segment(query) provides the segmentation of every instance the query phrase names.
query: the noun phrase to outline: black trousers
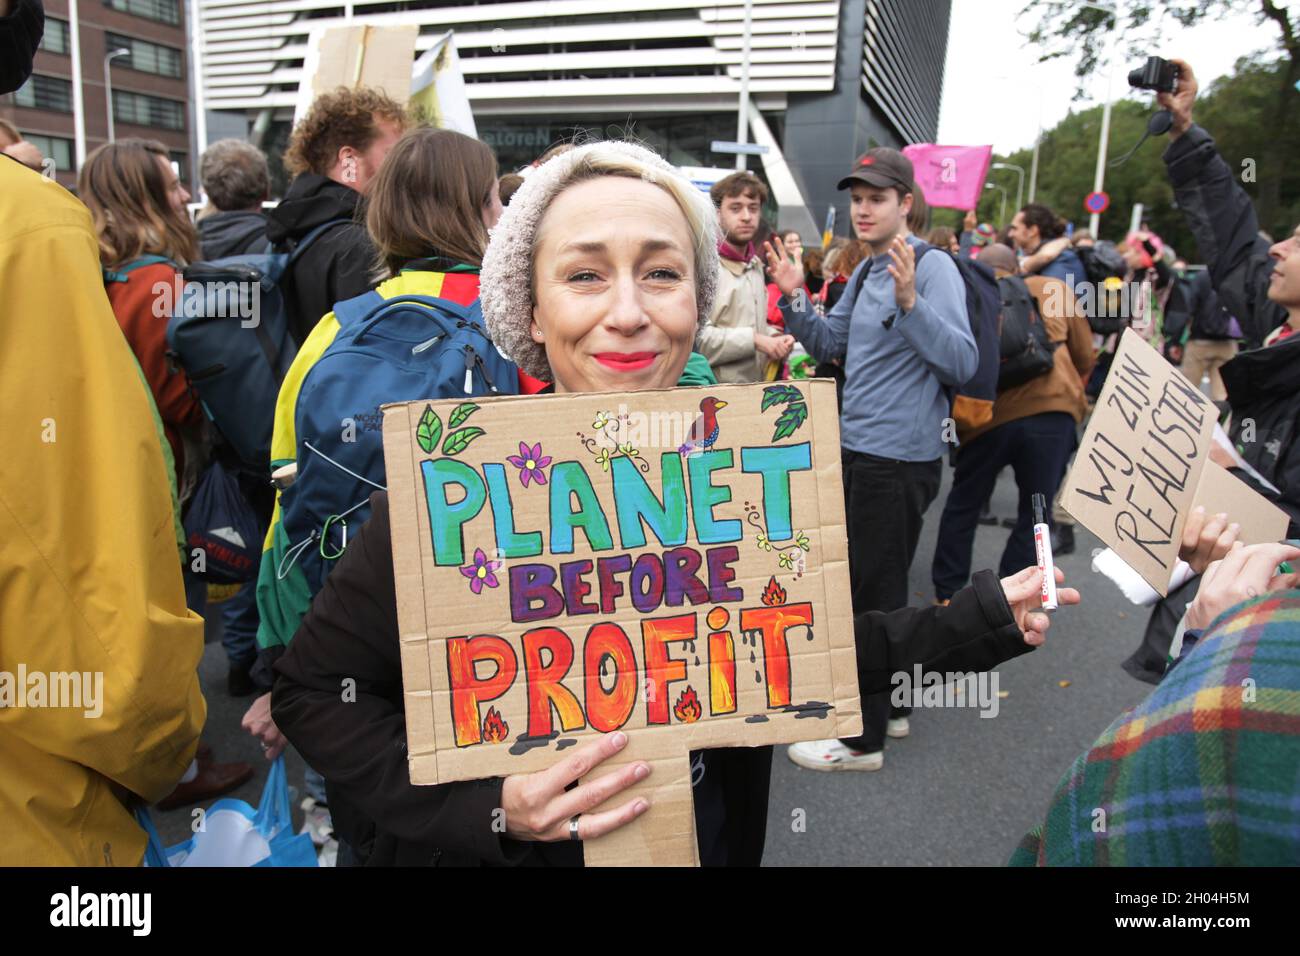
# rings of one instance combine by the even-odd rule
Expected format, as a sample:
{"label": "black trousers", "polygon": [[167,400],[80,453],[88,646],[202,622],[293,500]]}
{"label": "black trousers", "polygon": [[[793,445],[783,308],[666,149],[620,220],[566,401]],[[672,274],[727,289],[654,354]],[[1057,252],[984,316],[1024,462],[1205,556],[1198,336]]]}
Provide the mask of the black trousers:
{"label": "black trousers", "polygon": [[[908,605],[908,574],[918,543],[925,512],[938,493],[941,481],[942,459],[923,462],[899,461],[844,449],[842,460],[853,611],[855,615],[873,610],[892,611]],[[875,752],[883,748],[886,724],[891,714],[888,691],[862,697],[864,732],[860,737],[842,739],[842,743],[856,751]],[[910,712],[909,708],[898,708],[894,715],[902,716]]]}
{"label": "black trousers", "polygon": [[1011,465],[1018,488],[1017,524],[1010,533],[999,564],[998,577],[1007,577],[1034,563],[1032,494],[1042,493],[1050,505],[1059,489],[1070,457],[1078,444],[1075,419],[1065,412],[1048,412],[1000,424],[962,447],[957,456],[953,482],[941,518],[931,574],[937,598],[946,600],[969,582],[979,508],[988,499],[1004,466]]}

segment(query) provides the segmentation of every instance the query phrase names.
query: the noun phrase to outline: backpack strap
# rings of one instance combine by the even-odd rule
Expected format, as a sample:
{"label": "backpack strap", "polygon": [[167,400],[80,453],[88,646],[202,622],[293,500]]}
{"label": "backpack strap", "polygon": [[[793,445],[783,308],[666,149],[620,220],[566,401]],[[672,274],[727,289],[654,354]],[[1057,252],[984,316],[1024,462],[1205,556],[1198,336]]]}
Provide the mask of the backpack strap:
{"label": "backpack strap", "polygon": [[868,256],[855,271],[841,299],[848,298],[850,315],[856,307],[856,300],[867,275],[870,271],[872,257]]}
{"label": "backpack strap", "polygon": [[328,221],[312,229],[299,241],[290,254],[285,267],[287,271],[314,242],[324,234],[336,226],[353,222],[351,219],[340,218]]}
{"label": "backpack strap", "polygon": [[372,290],[358,296],[335,303],[332,310],[341,329],[345,327],[349,328],[363,322],[374,312],[377,307],[381,307],[386,301],[377,291]]}
{"label": "backpack strap", "polygon": [[[850,300],[850,313],[856,306],[856,300],[862,285],[870,271],[872,257],[868,256],[856,271],[845,294]],[[918,241],[917,245],[916,258],[917,266],[926,253],[937,247],[931,245],[923,241]],[[884,324],[886,328],[892,327],[894,317],[890,316],[886,319]]]}
{"label": "backpack strap", "polygon": [[[426,295],[409,294],[384,299],[382,305],[387,306],[397,304],[411,303],[448,313],[460,319],[482,326],[481,309],[477,307],[477,299],[474,304],[466,306],[445,298]],[[378,308],[371,311],[377,312]]]}
{"label": "backpack strap", "polygon": [[403,295],[383,300],[368,311],[361,321],[360,326],[353,337],[353,342],[359,342],[366,332],[385,318],[396,312],[418,310],[424,313],[442,330],[443,334],[451,334],[441,313],[448,314],[481,332],[481,328],[463,308],[444,299],[421,295]]}
{"label": "backpack strap", "polygon": [[151,254],[139,257],[121,266],[116,270],[102,269],[103,279],[106,285],[111,282],[122,283],[129,281],[129,274],[138,269],[149,265],[165,263],[179,269],[175,262],[169,258],[164,256]]}
{"label": "backpack strap", "polygon": [[[918,241],[915,250],[915,270],[919,270],[920,263],[926,254],[937,247],[931,245],[923,241]],[[888,329],[892,328],[894,321],[894,314],[887,316],[883,323],[884,328]],[[917,277],[914,273],[914,286]]]}

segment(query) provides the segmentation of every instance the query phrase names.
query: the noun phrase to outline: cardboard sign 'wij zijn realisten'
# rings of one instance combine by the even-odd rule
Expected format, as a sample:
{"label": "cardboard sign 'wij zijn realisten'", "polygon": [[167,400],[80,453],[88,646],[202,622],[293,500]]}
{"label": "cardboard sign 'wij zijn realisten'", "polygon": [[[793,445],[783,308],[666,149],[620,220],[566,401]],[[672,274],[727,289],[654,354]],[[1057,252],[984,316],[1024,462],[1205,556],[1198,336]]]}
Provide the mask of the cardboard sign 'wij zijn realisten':
{"label": "cardboard sign 'wij zijn realisten'", "polygon": [[1167,594],[1188,513],[1198,505],[1211,514],[1225,512],[1241,526],[1239,539],[1248,544],[1278,541],[1287,531],[1287,515],[1208,457],[1218,413],[1216,406],[1135,332],[1126,329],[1063,489],[1062,502],[1067,511],[1108,545],[1161,595]]}
{"label": "cardboard sign 'wij zijn realisten'", "polygon": [[620,730],[630,735],[625,758],[651,761],[651,811],[613,842],[637,861],[692,862],[689,751],[856,735],[861,727],[848,573],[834,384],[822,380],[638,392],[415,402],[384,407],[384,441],[392,523],[411,780],[426,785],[533,771],[550,766],[584,738]]}

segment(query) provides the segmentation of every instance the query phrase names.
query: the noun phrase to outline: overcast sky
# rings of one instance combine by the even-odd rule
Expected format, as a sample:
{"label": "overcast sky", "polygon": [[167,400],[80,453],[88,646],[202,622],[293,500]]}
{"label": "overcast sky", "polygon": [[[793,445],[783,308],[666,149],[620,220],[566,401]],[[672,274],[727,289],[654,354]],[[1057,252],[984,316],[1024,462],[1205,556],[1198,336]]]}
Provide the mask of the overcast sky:
{"label": "overcast sky", "polygon": [[[1042,127],[1049,130],[1072,108],[1078,110],[1104,101],[1106,85],[1104,73],[1097,74],[1088,85],[1089,100],[1072,102],[1076,87],[1071,58],[1037,64],[1037,52],[1020,36],[1036,22],[1036,14],[1016,19],[1028,0],[953,0],[938,141],[948,145],[992,144],[1001,154],[1033,145],[1040,106]],[[1172,23],[1166,30],[1165,49],[1148,51],[1154,55],[1177,56],[1191,63],[1203,88],[1215,78],[1230,72],[1238,57],[1276,44],[1277,30],[1271,22],[1259,27],[1252,12],[1258,8],[1258,0],[1236,0],[1234,6],[1244,11],[1187,30]],[[1130,63],[1121,56],[1113,75],[1114,98],[1127,95],[1126,71],[1141,65],[1140,57]],[[1300,0],[1284,0],[1278,5],[1295,10]]]}

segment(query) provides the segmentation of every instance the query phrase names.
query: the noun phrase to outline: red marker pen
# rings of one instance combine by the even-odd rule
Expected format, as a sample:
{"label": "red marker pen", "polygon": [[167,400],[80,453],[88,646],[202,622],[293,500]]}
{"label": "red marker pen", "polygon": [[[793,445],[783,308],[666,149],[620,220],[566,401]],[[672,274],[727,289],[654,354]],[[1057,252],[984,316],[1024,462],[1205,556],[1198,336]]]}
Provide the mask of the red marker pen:
{"label": "red marker pen", "polygon": [[1031,501],[1034,512],[1034,536],[1037,565],[1042,573],[1041,598],[1042,609],[1047,612],[1055,611],[1058,606],[1055,572],[1051,548],[1050,532],[1046,519],[1046,502],[1044,494],[1036,493],[1031,496]]}

